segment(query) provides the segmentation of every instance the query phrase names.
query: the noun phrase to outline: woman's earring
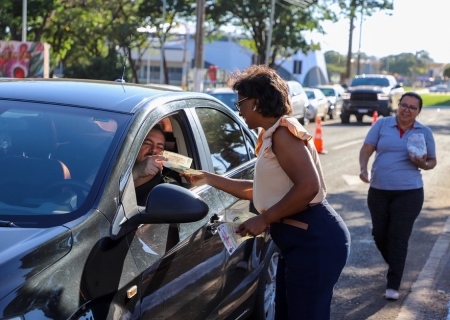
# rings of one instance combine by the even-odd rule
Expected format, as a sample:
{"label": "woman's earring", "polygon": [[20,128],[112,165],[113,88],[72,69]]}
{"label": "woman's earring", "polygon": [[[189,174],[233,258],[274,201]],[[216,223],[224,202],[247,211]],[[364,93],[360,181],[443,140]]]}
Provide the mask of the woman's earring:
{"label": "woman's earring", "polygon": [[256,103],[253,108],[253,111],[256,111],[257,109]]}

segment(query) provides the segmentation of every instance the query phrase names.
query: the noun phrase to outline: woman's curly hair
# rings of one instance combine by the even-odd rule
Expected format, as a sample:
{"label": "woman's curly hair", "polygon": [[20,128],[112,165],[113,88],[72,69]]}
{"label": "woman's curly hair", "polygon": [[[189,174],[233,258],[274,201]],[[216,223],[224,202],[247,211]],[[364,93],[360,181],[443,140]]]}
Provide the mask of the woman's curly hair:
{"label": "woman's curly hair", "polygon": [[244,97],[255,98],[259,100],[258,108],[263,117],[280,117],[286,115],[290,115],[292,111],[288,88],[286,82],[277,74],[275,70],[268,68],[263,65],[252,65],[240,71],[239,69],[229,75],[227,81],[228,86],[235,92]]}

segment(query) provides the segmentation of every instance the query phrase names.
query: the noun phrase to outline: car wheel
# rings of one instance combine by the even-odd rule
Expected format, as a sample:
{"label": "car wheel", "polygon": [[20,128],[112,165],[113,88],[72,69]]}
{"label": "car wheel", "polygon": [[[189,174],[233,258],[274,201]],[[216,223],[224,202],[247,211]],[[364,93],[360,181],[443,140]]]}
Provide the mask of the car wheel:
{"label": "car wheel", "polygon": [[307,115],[302,116],[304,117],[298,119],[299,123],[303,125],[304,126],[305,126],[309,123],[309,119],[308,119]]}
{"label": "car wheel", "polygon": [[336,108],[332,108],[334,109],[330,109],[332,110],[330,111],[329,116],[331,120],[336,119]]}
{"label": "car wheel", "polygon": [[349,114],[345,114],[341,113],[340,118],[341,116],[341,123],[345,123],[346,124],[350,122],[350,116]]}
{"label": "car wheel", "polygon": [[363,115],[356,115],[357,122],[362,122],[363,120]]}
{"label": "car wheel", "polygon": [[276,274],[278,265],[279,251],[278,247],[276,245],[272,245],[268,252],[266,256],[265,265],[262,273],[260,277],[256,293],[256,298],[254,307],[253,312],[251,318],[255,320],[270,320],[274,319],[275,313],[275,303],[276,281]]}

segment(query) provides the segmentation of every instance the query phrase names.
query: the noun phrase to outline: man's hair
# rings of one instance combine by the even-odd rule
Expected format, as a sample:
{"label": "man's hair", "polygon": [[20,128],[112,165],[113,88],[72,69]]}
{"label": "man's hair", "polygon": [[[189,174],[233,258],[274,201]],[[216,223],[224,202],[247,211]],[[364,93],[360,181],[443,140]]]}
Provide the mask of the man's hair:
{"label": "man's hair", "polygon": [[164,138],[165,141],[166,139],[165,133],[162,128],[159,124],[155,124],[151,129],[150,131],[155,130],[160,131]]}

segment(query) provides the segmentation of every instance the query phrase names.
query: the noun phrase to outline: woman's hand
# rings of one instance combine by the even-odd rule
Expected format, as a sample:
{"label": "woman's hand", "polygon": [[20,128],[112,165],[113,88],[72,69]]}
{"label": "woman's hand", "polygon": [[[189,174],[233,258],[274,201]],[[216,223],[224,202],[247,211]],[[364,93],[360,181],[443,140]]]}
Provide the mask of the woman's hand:
{"label": "woman's hand", "polygon": [[362,169],[359,176],[362,181],[368,183],[370,183],[370,179],[369,172],[368,173],[367,169],[363,169],[363,171]]}
{"label": "woman's hand", "polygon": [[415,163],[418,167],[419,168],[424,169],[428,169],[427,158],[427,154],[423,154],[425,155],[422,157],[418,157],[417,155],[413,154],[410,153],[409,156],[410,160]]}
{"label": "woman's hand", "polygon": [[194,186],[200,186],[206,184],[208,184],[208,177],[207,179],[208,174],[207,172],[200,170],[199,171],[203,173],[199,175],[185,174],[187,173],[180,173],[180,176],[185,178],[188,182],[190,184]]}
{"label": "woman's hand", "polygon": [[265,220],[263,215],[261,214],[247,220],[239,226],[240,231],[240,235],[243,237],[248,235],[249,236],[254,236],[254,237],[260,234],[265,231],[268,225]]}

